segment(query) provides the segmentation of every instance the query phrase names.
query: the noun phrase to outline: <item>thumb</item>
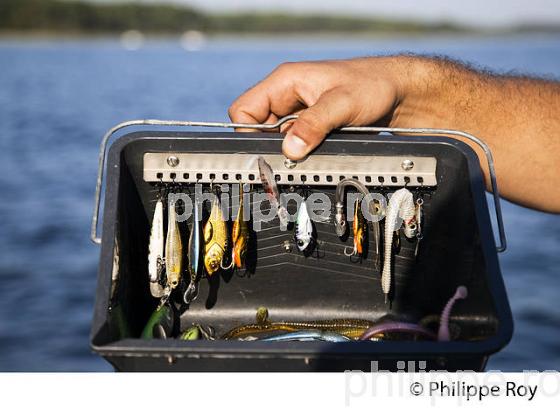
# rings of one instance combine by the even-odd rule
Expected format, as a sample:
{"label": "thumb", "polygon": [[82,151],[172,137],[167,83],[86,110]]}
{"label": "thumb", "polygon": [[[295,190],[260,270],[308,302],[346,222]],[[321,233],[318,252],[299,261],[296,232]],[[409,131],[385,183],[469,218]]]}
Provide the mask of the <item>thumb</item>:
{"label": "thumb", "polygon": [[319,98],[315,104],[301,112],[287,133],[284,139],[282,148],[285,156],[293,160],[298,160],[302,159],[321,143],[328,133],[334,129],[349,123],[353,115],[352,102],[352,98],[347,91],[335,88],[325,93]]}

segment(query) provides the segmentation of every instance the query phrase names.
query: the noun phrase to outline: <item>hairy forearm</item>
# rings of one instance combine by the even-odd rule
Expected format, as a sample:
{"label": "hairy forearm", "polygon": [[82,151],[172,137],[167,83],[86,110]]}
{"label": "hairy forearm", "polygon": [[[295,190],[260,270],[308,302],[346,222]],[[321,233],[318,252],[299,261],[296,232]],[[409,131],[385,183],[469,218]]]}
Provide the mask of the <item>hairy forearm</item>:
{"label": "hairy forearm", "polygon": [[[521,204],[552,212],[560,212],[560,188],[556,182],[560,175],[559,157],[560,153],[560,86],[558,82],[515,76],[502,76],[478,71],[452,61],[419,57],[396,57],[402,71],[400,83],[400,100],[390,121],[390,126],[403,127],[427,127],[457,129],[479,136],[488,144],[494,155],[497,177],[502,195],[508,199]],[[488,183],[488,170],[482,152],[475,144],[466,141],[477,151]]]}
{"label": "hairy forearm", "polygon": [[[266,78],[239,97],[230,107],[229,114],[233,121],[238,123],[273,122],[285,115],[296,113],[300,116],[287,127],[282,147],[284,154],[292,160],[301,160],[311,153],[332,130],[347,125],[359,126],[372,124],[397,127],[444,128],[468,132],[484,140],[492,150],[501,195],[511,201],[541,210],[560,213],[560,184],[555,183],[560,176],[557,160],[560,156],[560,86],[558,82],[512,76],[502,76],[476,70],[447,59],[406,55],[282,64]],[[469,141],[465,141],[477,151],[488,187],[489,176],[485,158],[480,147]]]}

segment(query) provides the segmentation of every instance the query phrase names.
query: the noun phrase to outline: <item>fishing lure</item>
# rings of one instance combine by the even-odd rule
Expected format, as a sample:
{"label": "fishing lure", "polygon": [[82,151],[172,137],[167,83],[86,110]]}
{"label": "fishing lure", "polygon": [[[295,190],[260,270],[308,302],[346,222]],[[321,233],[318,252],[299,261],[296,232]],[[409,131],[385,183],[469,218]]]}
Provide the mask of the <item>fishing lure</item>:
{"label": "fishing lure", "polygon": [[412,323],[391,321],[387,321],[375,325],[368,329],[360,336],[359,340],[368,340],[381,334],[393,333],[395,332],[404,333],[408,333],[427,338],[432,340],[436,340],[437,336],[429,330],[418,324]]}
{"label": "fishing lure", "polygon": [[212,204],[211,213],[207,222],[204,228],[205,250],[204,262],[206,270],[209,276],[216,272],[220,268],[222,260],[224,256],[227,245],[227,228],[224,220],[218,195],[216,195]]}
{"label": "fishing lure", "polygon": [[[340,237],[342,237],[346,234],[347,228],[347,223],[344,211],[344,194],[345,188],[349,186],[354,188],[364,195],[365,197],[371,194],[364,184],[357,180],[352,178],[346,178],[338,183],[335,194],[335,215],[334,222],[336,234]],[[381,230],[379,220],[371,220],[373,236],[375,245],[376,255],[374,261],[376,269],[380,269],[381,243]],[[374,201],[370,201],[369,212],[371,216],[381,216],[382,212],[380,205]]]}
{"label": "fishing lure", "polygon": [[258,159],[258,166],[261,180],[264,190],[267,194],[271,205],[277,209],[277,213],[282,226],[287,226],[288,222],[288,213],[285,207],[281,203],[279,190],[271,166],[265,161],[263,157],[259,156]]}
{"label": "fishing lure", "polygon": [[329,320],[302,322],[273,322],[262,324],[251,324],[239,326],[232,329],[222,336],[222,340],[235,339],[245,336],[272,332],[277,331],[319,330],[335,332],[350,338],[357,339],[370,327],[375,323],[366,320],[356,319],[336,319],[334,320]]}
{"label": "fishing lure", "polygon": [[150,235],[148,261],[149,282],[155,282],[160,279],[163,268],[164,235],[163,222],[163,203],[161,199],[158,199],[155,207]]}
{"label": "fishing lure", "polygon": [[128,322],[125,314],[123,310],[122,305],[118,304],[110,307],[108,318],[108,323],[111,330],[111,334],[115,334],[117,337],[117,339],[122,339],[131,337],[132,333]]}
{"label": "fishing lure", "polygon": [[394,233],[398,228],[397,221],[400,217],[404,222],[404,232],[406,237],[413,238],[416,234],[417,227],[416,224],[416,211],[412,193],[407,188],[402,188],[394,193],[391,197],[387,206],[385,226],[385,244],[384,263],[381,282],[383,292],[385,296],[385,302],[387,303],[391,285],[391,272],[392,242]]}
{"label": "fishing lure", "polygon": [[362,214],[359,210],[361,201],[357,200],[355,204],[355,207],[353,223],[353,249],[351,252],[347,252],[346,247],[344,251],[346,256],[355,256],[353,255],[361,256],[363,252],[364,241],[365,237],[365,233],[367,228],[366,225],[365,220]]}
{"label": "fishing lure", "polygon": [[175,202],[171,203],[168,204],[168,227],[165,248],[165,263],[167,279],[167,287],[171,290],[175,289],[178,285],[181,277],[182,269],[182,242],[176,215]]}
{"label": "fishing lure", "polygon": [[440,324],[437,337],[438,341],[450,341],[449,318],[453,307],[458,300],[464,299],[468,296],[468,292],[466,286],[459,286],[456,290],[455,294],[452,296],[445,306],[441,314],[440,319]]}
{"label": "fishing lure", "polygon": [[343,342],[353,340],[348,337],[334,332],[316,330],[305,330],[301,331],[297,331],[263,338],[257,340],[264,341],[314,341],[339,342]]}
{"label": "fishing lure", "polygon": [[200,331],[199,327],[195,325],[196,326],[192,326],[185,331],[180,337],[180,340],[198,340],[200,337]]}
{"label": "fishing lure", "polygon": [[295,240],[299,251],[305,251],[309,246],[313,239],[313,224],[308,213],[307,204],[305,200],[301,203],[297,216],[295,227]]}
{"label": "fishing lure", "polygon": [[155,339],[153,338],[166,339],[171,337],[175,324],[175,315],[172,308],[167,304],[162,304],[152,314],[142,332],[141,338],[146,339]]}
{"label": "fishing lure", "polygon": [[159,298],[163,297],[166,292],[164,287],[159,283],[165,266],[163,261],[164,251],[164,230],[163,226],[164,222],[163,217],[163,203],[160,197],[156,203],[151,229],[149,244],[148,265],[148,269],[150,284],[150,292],[153,297]]}
{"label": "fishing lure", "polygon": [[189,249],[188,253],[189,265],[190,282],[184,294],[184,303],[189,304],[197,298],[198,294],[198,286],[197,282],[199,271],[199,265],[201,253],[201,239],[202,235],[201,228],[201,222],[199,212],[200,205],[196,197],[193,212],[192,225],[189,240]]}
{"label": "fishing lure", "polygon": [[400,333],[408,333],[412,334],[433,340],[442,341],[450,341],[449,318],[452,310],[457,300],[464,299],[469,295],[466,286],[459,286],[454,294],[446,304],[439,318],[440,322],[437,335],[423,325],[433,319],[430,317],[424,318],[420,324],[410,323],[405,322],[387,321],[377,324],[368,329],[360,336],[360,340],[368,340],[378,335],[397,332]]}
{"label": "fishing lure", "polygon": [[334,332],[338,333],[350,338],[355,339],[362,335],[365,330],[374,325],[371,321],[359,319],[343,319],[323,320],[303,322],[292,321],[278,322],[270,322],[268,318],[268,310],[260,307],[257,311],[256,323],[239,326],[232,329],[222,336],[222,339],[234,339],[246,336],[277,331],[319,330]]}
{"label": "fishing lure", "polygon": [[417,257],[420,243],[423,238],[422,227],[422,222],[423,204],[424,202],[422,198],[418,198],[416,201],[416,218],[417,230],[416,237],[417,239],[414,256]]}
{"label": "fishing lure", "polygon": [[232,240],[233,244],[232,251],[232,262],[234,266],[240,269],[245,265],[245,261],[249,240],[249,229],[247,221],[244,220],[244,211],[243,188],[242,184],[240,184],[239,207],[236,220],[234,222],[232,232]]}

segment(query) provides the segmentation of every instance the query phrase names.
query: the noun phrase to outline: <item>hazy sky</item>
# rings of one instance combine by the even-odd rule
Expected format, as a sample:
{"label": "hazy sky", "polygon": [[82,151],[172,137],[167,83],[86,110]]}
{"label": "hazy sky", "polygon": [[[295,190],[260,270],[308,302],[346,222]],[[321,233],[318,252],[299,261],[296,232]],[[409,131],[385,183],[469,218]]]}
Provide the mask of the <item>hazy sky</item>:
{"label": "hazy sky", "polygon": [[301,12],[311,11],[315,12],[369,15],[377,15],[400,18],[417,18],[428,21],[441,20],[450,20],[471,25],[506,25],[527,22],[560,24],[560,0],[406,0],[234,0],[173,0],[176,2],[190,4],[202,8],[212,10],[238,10],[242,9],[257,10],[281,10]]}

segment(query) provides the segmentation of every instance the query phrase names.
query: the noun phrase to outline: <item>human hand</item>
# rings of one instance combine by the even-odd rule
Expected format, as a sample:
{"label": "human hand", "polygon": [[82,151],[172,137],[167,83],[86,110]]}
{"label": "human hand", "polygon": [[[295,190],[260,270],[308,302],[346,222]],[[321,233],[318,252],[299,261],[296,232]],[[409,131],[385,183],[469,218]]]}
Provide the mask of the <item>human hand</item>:
{"label": "human hand", "polygon": [[266,78],[239,97],[229,108],[229,114],[232,121],[239,123],[275,123],[279,118],[292,114],[299,114],[299,118],[281,129],[287,131],[283,144],[283,152],[289,158],[295,160],[302,159],[318,146],[330,131],[336,128],[348,125],[356,126],[374,124],[391,125],[393,118],[397,117],[400,104],[407,95],[409,88],[407,84],[411,77],[406,77],[406,71],[411,69],[411,59],[406,57],[359,58],[358,59],[292,63],[284,63],[277,68]]}

